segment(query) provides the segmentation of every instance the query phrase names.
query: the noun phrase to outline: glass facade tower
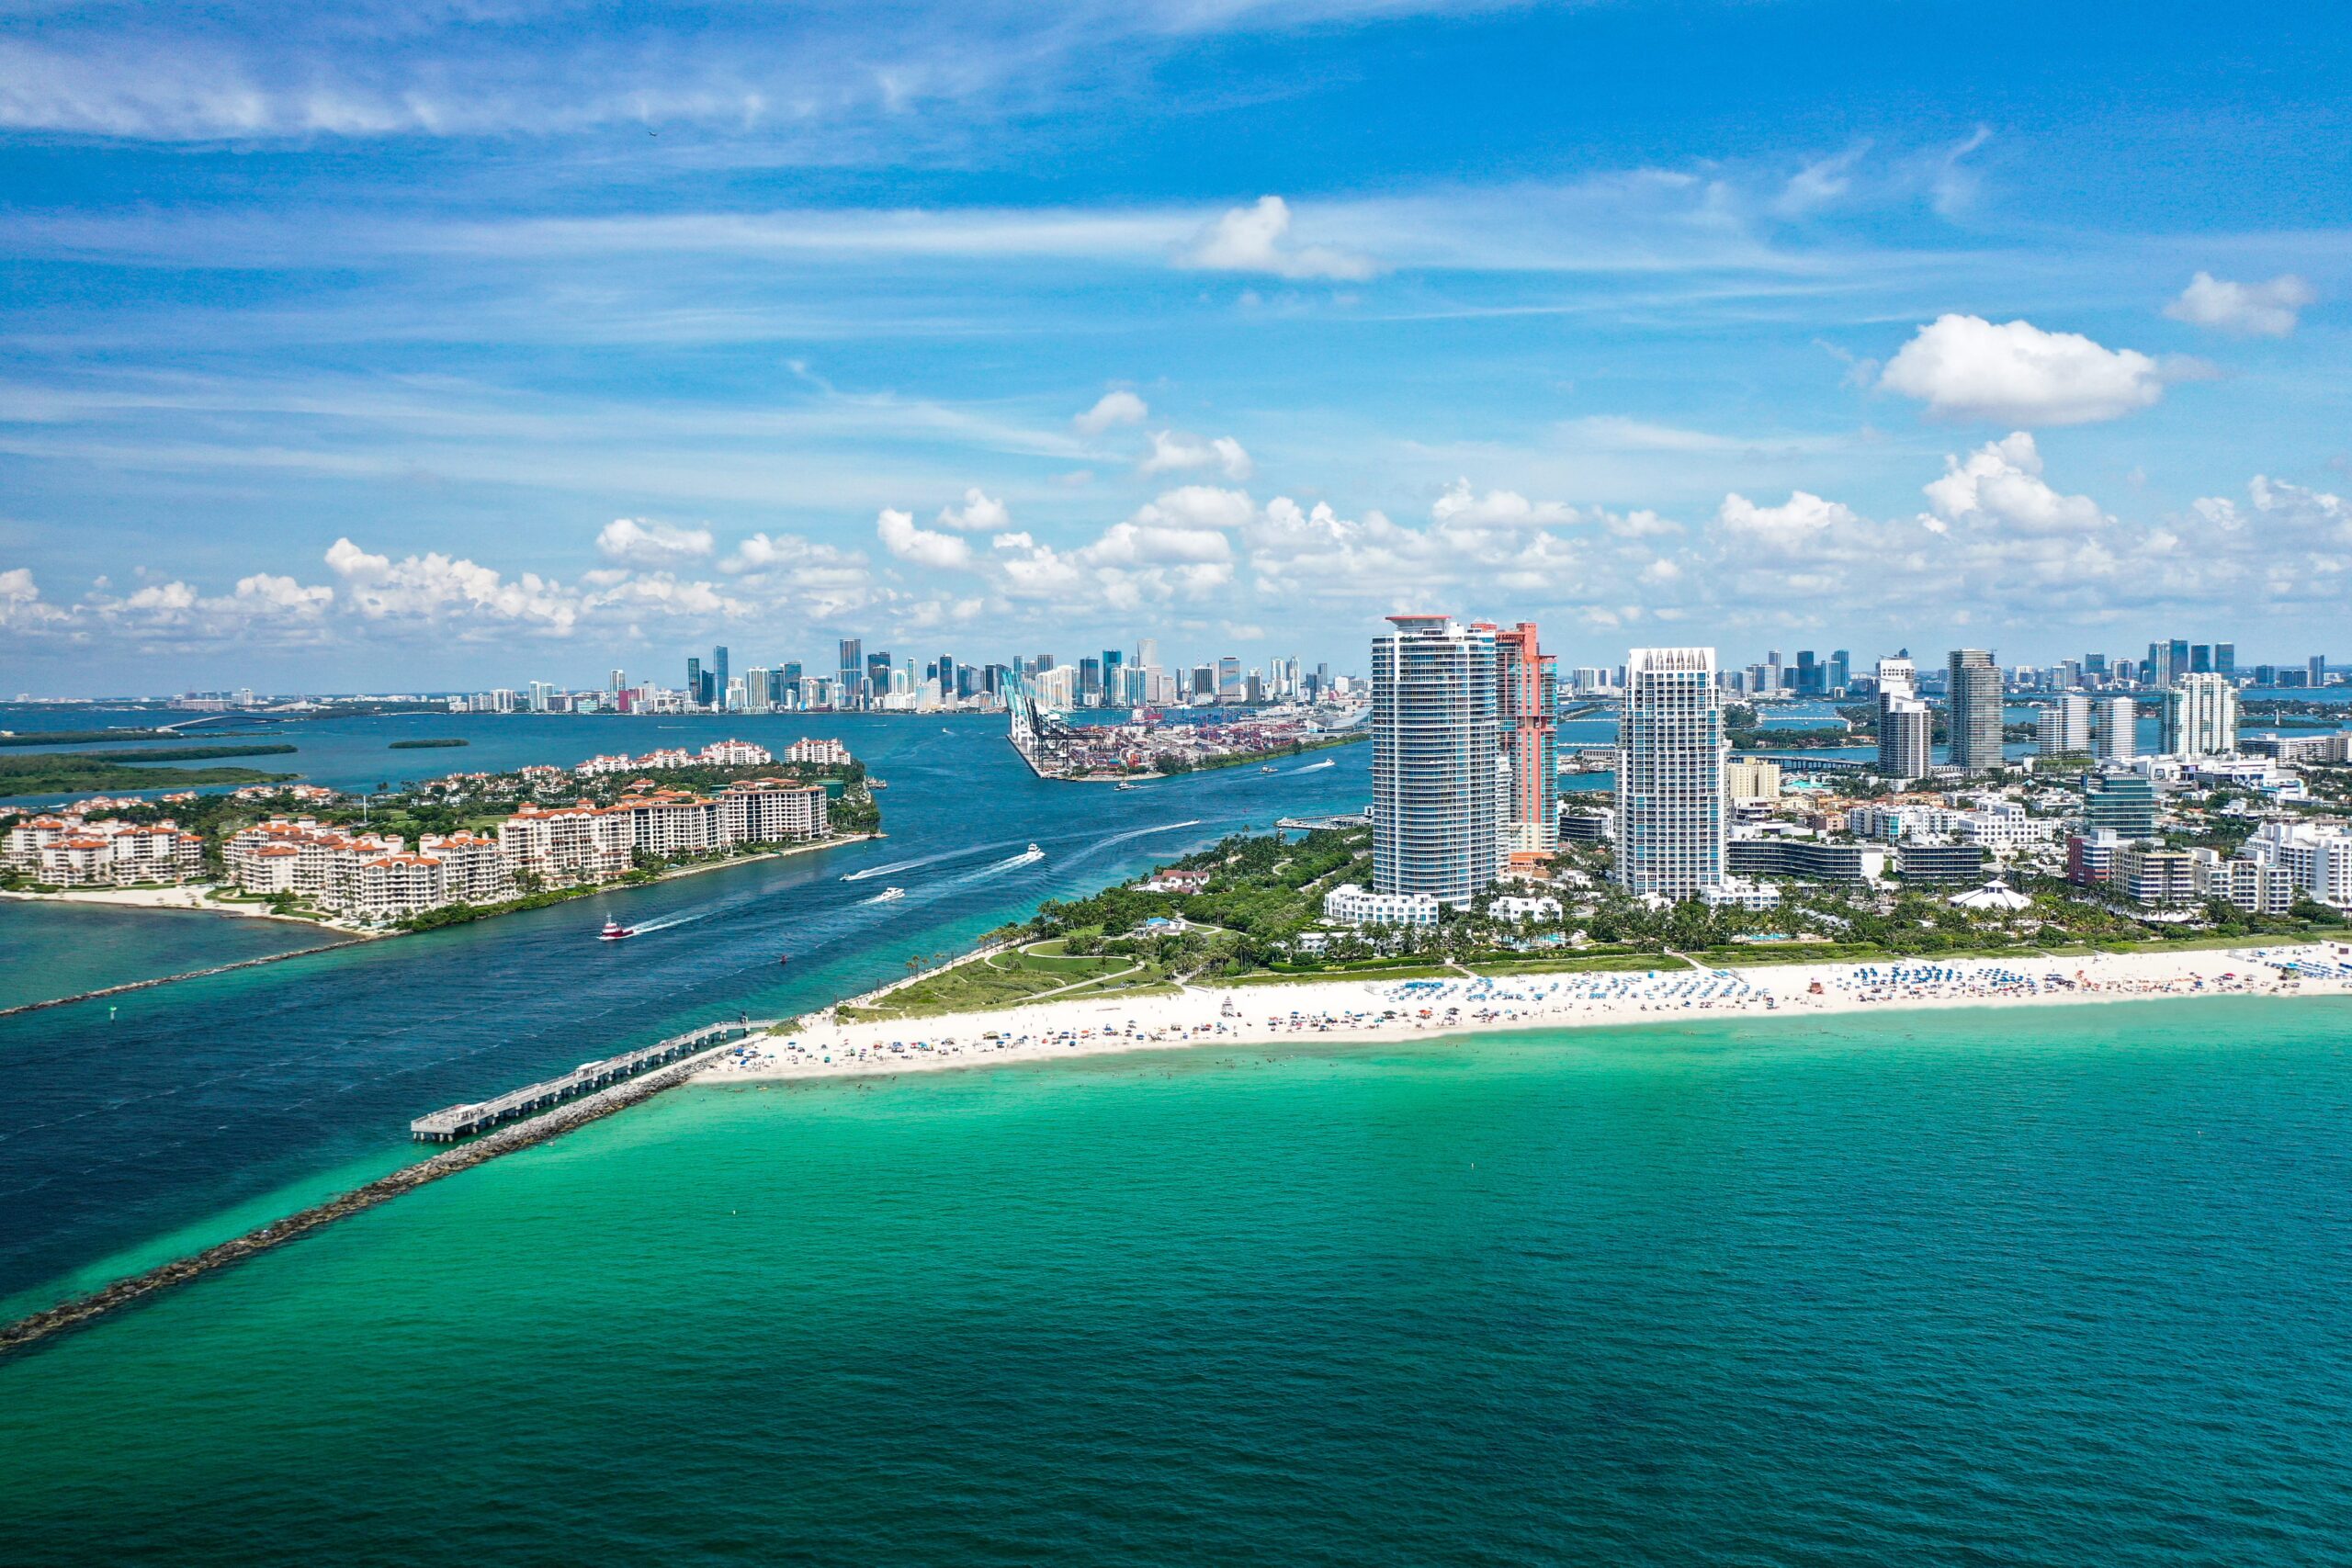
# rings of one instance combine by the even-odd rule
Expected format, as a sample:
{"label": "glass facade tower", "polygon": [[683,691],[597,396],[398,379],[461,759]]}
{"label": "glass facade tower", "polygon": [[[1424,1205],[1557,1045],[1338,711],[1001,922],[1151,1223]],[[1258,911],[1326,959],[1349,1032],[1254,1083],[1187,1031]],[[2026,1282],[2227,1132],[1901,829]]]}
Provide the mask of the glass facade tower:
{"label": "glass facade tower", "polygon": [[1426,894],[1459,908],[1497,879],[1501,864],[1497,654],[1492,630],[1460,626],[1442,615],[1389,616],[1396,630],[1375,638],[1372,647],[1374,890],[1384,894]]}

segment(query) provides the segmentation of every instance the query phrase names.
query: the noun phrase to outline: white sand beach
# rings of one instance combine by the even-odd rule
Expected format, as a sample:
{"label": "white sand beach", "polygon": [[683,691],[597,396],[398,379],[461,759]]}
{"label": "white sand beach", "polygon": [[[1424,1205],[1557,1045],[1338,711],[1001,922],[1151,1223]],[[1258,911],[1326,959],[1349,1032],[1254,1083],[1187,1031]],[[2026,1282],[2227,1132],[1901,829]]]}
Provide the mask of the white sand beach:
{"label": "white sand beach", "polygon": [[209,897],[212,885],[184,885],[168,886],[119,888],[105,887],[71,888],[55,892],[0,891],[0,897],[30,902],[70,903],[137,910],[189,910],[238,917],[276,919],[348,931],[356,929],[334,919],[281,913],[265,901],[217,901]]}
{"label": "white sand beach", "polygon": [[1705,968],[1689,964],[1645,973],[1559,974],[1394,981],[1359,980],[1189,987],[1181,993],[1070,999],[1022,1008],[879,1023],[839,1024],[830,1010],[790,1032],[745,1042],[698,1076],[705,1081],[848,1077],[1201,1045],[1249,1045],[1299,1039],[1366,1042],[1487,1031],[1637,1025],[1728,1016],[1804,1016],[1910,1008],[2041,1006],[2213,995],[2352,996],[2352,942],[2170,953]]}

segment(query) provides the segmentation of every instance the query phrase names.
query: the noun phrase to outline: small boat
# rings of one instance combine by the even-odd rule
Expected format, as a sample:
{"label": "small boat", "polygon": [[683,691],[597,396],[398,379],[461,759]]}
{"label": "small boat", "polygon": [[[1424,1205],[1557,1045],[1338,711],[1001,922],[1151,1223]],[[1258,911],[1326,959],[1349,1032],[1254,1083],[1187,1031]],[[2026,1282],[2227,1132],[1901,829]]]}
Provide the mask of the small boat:
{"label": "small boat", "polygon": [[637,934],[634,928],[623,926],[608,918],[599,934],[600,940],[609,942],[617,941],[631,937]]}
{"label": "small boat", "polygon": [[876,896],[873,902],[892,901],[905,897],[905,889],[896,886],[888,886],[882,892]]}
{"label": "small boat", "polygon": [[1026,857],[1033,858],[1044,858],[1045,852],[1034,841],[1029,843],[1023,852]]}
{"label": "small boat", "polygon": [[1272,765],[1265,765],[1261,768],[1260,772],[1264,774],[1274,774],[1278,770]]}
{"label": "small boat", "polygon": [[1139,787],[1136,783],[1124,781],[1114,784],[1114,790],[1119,792],[1131,791]]}
{"label": "small boat", "polygon": [[787,964],[790,960],[790,953],[785,953],[779,955],[777,962],[781,964]]}

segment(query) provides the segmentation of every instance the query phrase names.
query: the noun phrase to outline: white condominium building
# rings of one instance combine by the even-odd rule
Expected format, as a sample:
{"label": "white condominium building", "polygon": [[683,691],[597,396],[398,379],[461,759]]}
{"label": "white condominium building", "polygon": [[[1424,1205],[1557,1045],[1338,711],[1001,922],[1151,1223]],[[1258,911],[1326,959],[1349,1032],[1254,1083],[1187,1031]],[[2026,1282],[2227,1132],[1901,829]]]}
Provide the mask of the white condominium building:
{"label": "white condominium building", "polygon": [[2092,700],[2086,694],[2070,692],[2060,696],[2051,706],[2041,709],[2037,716],[2037,752],[2041,758],[2089,754],[2092,749],[2094,722]]}
{"label": "white condominium building", "polygon": [[37,816],[10,829],[0,852],[0,863],[32,875],[40,885],[72,886],[186,882],[201,876],[204,868],[201,836],[184,831],[169,819],[141,826],[112,818],[92,820],[77,813]]}
{"label": "white condominium building", "polygon": [[2317,902],[2337,908],[2352,908],[2352,833],[2336,827],[2297,821],[2265,821],[2243,845],[2241,854],[2259,864],[2284,868],[2293,879],[2295,887]]}
{"label": "white condominium building", "polygon": [[1931,768],[1933,717],[1928,705],[1917,697],[1916,666],[1908,657],[1880,658],[1875,668],[1879,693],[1879,740],[1877,772],[1883,778],[1901,783],[1928,775]]}
{"label": "white condominium building", "polygon": [[2097,699],[2093,704],[2091,748],[2095,760],[2101,762],[2129,761],[2137,755],[2137,705],[2133,699],[2125,695]]}
{"label": "white condominium building", "polygon": [[1323,911],[1326,920],[1347,925],[1381,924],[1433,926],[1438,922],[1440,900],[1428,894],[1385,894],[1369,891],[1351,882],[1334,888],[1325,895]]}
{"label": "white condominium building", "polygon": [[2217,673],[2195,672],[2179,676],[2165,695],[2163,720],[2163,750],[2169,756],[2195,756],[2234,752],[2237,741],[2237,694],[2228,678]]}
{"label": "white condominium building", "polygon": [[804,738],[794,742],[786,750],[785,760],[787,763],[800,765],[846,765],[853,760],[846,747],[838,739]]}
{"label": "white condominium building", "polygon": [[1728,811],[1724,779],[1726,744],[1715,680],[1715,656],[1713,648],[1634,649],[1629,655],[1619,750],[1615,881],[1631,892],[1679,902],[1724,881]]}
{"label": "white condominium building", "polygon": [[1395,631],[1374,638],[1372,649],[1374,890],[1380,894],[1421,895],[1461,908],[1502,874],[1507,848],[1501,819],[1509,806],[1507,766],[1498,750],[1497,650],[1492,630],[1462,626],[1442,615],[1389,616]]}

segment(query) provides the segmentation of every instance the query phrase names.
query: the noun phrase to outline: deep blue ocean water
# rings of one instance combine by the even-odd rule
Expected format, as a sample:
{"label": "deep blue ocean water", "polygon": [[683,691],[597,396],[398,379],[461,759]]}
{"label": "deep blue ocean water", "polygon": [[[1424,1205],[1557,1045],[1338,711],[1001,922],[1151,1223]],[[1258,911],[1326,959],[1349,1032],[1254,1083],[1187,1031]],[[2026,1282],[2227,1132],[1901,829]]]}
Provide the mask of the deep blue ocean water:
{"label": "deep blue ocean water", "polygon": [[[1358,744],[1278,764],[1192,774],[1132,791],[1035,780],[992,724],[853,716],[822,724],[764,718],[446,718],[334,720],[299,728],[306,773],[356,788],[382,758],[431,757],[431,772],[498,769],[740,735],[780,746],[805,732],[842,738],[883,781],[886,840],[723,869],[599,897],[0,1021],[0,1311],[22,1308],[228,1235],[410,1157],[407,1121],[443,1105],[476,1099],[739,1012],[788,1017],[901,975],[908,960],[953,953],[1049,897],[1079,896],[1234,831],[1268,829],[1283,814],[1359,810],[1368,798],[1368,748]],[[0,904],[0,937],[39,921],[40,951],[72,953],[72,976],[10,972],[0,992],[60,993],[187,967],[188,917]],[[458,730],[479,738],[468,750],[385,753],[385,737]],[[886,906],[865,903],[883,882],[842,883],[844,872],[888,864],[907,897]],[[208,953],[251,944],[260,923],[214,916]],[[594,940],[607,910],[632,924],[681,921],[619,945]],[[1003,864],[1033,840],[1048,853],[1034,865]],[[282,926],[289,944],[319,940],[310,927]]]}

